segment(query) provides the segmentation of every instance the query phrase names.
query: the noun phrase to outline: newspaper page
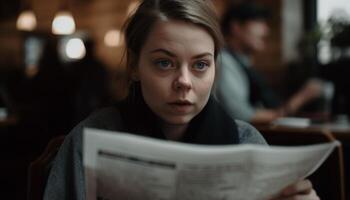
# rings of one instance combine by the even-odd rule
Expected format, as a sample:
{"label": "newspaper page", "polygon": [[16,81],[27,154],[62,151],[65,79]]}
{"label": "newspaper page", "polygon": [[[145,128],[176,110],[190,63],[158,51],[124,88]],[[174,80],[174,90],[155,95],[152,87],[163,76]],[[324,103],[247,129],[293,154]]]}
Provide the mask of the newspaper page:
{"label": "newspaper page", "polygon": [[118,199],[129,200],[229,200],[264,200],[276,194],[282,189],[291,184],[310,175],[319,167],[340,142],[336,142],[313,145],[293,147],[268,146],[247,144],[241,145],[220,145],[216,146],[187,144],[150,138],[123,133],[92,129],[84,129],[83,163],[85,168],[87,200],[114,200]]}

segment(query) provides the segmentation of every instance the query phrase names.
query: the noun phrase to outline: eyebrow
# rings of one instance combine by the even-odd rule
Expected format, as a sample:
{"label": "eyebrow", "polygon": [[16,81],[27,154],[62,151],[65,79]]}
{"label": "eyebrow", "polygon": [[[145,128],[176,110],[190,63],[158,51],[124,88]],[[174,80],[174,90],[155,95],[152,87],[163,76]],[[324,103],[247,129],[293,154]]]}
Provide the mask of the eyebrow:
{"label": "eyebrow", "polygon": [[[152,53],[159,53],[157,52],[163,53],[171,57],[175,57],[177,56],[173,53],[165,49],[159,48],[160,49],[156,49],[149,52]],[[199,54],[192,57],[192,59],[196,59],[201,58],[207,56],[212,56],[213,58],[213,54],[209,53],[210,52],[206,52]]]}

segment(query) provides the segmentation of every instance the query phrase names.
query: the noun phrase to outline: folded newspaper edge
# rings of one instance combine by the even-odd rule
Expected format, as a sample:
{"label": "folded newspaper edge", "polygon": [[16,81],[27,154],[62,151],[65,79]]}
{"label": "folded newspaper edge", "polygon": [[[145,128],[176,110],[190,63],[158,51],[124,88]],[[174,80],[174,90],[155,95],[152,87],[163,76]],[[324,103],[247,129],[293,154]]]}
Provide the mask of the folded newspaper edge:
{"label": "folded newspaper edge", "polygon": [[256,145],[252,144],[230,145],[206,145],[188,144],[157,139],[125,133],[86,128],[83,135],[83,162],[85,170],[87,200],[99,199],[160,199],[164,200],[183,199],[201,200],[212,199],[245,199],[249,200],[269,198],[285,187],[308,176],[318,169],[331,153],[336,146],[341,144],[337,141],[326,143],[293,147]]}

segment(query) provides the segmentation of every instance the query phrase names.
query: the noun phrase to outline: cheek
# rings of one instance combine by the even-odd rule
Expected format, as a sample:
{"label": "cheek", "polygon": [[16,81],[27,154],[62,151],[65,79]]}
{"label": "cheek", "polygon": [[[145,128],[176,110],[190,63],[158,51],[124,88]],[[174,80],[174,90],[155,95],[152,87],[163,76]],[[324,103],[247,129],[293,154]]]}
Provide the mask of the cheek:
{"label": "cheek", "polygon": [[147,102],[149,103],[153,103],[163,98],[163,97],[166,93],[167,90],[170,90],[167,87],[168,84],[165,81],[154,76],[141,76],[140,79],[141,86],[143,95],[145,100],[148,101],[153,101],[153,102]]}
{"label": "cheek", "polygon": [[208,76],[204,79],[198,80],[197,85],[198,90],[199,94],[200,95],[204,97],[207,96],[209,96],[211,92],[211,90],[213,86],[215,78],[215,69],[213,69]]}
{"label": "cheek", "polygon": [[155,94],[156,94],[157,84],[155,84],[157,81],[151,69],[150,63],[146,61],[146,59],[141,56],[141,58],[138,67],[137,73],[137,77],[140,82],[141,88],[142,88],[142,92],[144,96],[151,96]]}

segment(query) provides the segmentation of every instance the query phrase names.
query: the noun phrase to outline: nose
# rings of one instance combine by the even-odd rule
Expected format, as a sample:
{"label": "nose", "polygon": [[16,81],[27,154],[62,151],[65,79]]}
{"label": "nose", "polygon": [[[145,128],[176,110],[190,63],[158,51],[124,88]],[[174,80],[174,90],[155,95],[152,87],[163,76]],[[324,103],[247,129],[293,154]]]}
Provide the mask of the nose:
{"label": "nose", "polygon": [[178,71],[178,73],[173,83],[173,86],[176,91],[188,90],[192,88],[192,86],[191,73],[187,67],[181,67]]}

